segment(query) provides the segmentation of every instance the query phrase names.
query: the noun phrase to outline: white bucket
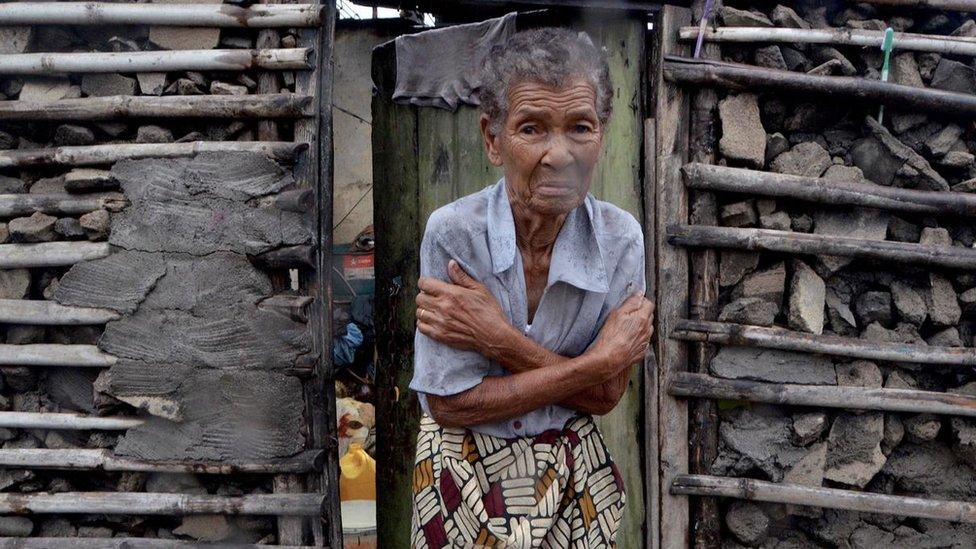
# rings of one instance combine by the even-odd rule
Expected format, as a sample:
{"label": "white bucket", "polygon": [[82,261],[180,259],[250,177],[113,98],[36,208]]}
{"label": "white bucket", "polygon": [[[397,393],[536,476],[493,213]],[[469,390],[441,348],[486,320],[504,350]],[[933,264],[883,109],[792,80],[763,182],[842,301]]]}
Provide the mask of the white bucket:
{"label": "white bucket", "polygon": [[374,549],[376,545],[376,502],[372,500],[349,500],[341,502],[341,509],[344,544],[344,549]]}

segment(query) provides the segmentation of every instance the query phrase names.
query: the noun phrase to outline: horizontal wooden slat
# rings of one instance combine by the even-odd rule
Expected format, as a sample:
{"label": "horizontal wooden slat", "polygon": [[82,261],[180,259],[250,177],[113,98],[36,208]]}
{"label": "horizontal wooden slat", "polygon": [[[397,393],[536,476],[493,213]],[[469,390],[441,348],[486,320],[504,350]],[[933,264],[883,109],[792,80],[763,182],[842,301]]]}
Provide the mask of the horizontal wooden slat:
{"label": "horizontal wooden slat", "polygon": [[60,194],[0,194],[0,217],[13,217],[30,215],[36,212],[60,215],[79,215],[102,209],[113,211],[118,211],[129,203],[121,193],[97,193],[80,195],[76,194],[58,193]]}
{"label": "horizontal wooden slat", "polygon": [[110,246],[104,242],[50,242],[31,244],[0,244],[0,269],[66,266],[87,260],[105,257],[110,254]]}
{"label": "horizontal wooden slat", "polygon": [[221,514],[232,515],[272,515],[319,516],[323,496],[315,494],[258,494],[235,497],[210,495],[195,495],[171,493],[85,492],[66,492],[57,494],[43,493],[0,493],[0,513],[44,513],[87,514],[166,515]]}
{"label": "horizontal wooden slat", "polygon": [[0,323],[40,325],[60,325],[65,326],[72,325],[96,325],[120,318],[120,313],[107,309],[66,306],[51,301],[37,300],[0,299]]}
{"label": "horizontal wooden slat", "polygon": [[113,52],[57,53],[36,53],[0,55],[0,75],[45,75],[75,73],[121,73],[187,71],[242,71],[255,69],[270,70],[309,70],[308,58],[311,51],[305,48],[285,49],[264,49],[256,50],[234,49]]}
{"label": "horizontal wooden slat", "polygon": [[7,428],[40,429],[89,430],[123,430],[140,425],[145,421],[134,417],[107,417],[68,413],[46,413],[1,411],[0,416],[0,427]]}
{"label": "horizontal wooden slat", "polygon": [[903,8],[916,8],[942,10],[953,10],[967,12],[976,12],[976,3],[972,0],[859,0],[863,3],[890,6],[895,6]]}
{"label": "horizontal wooden slat", "polygon": [[955,192],[926,191],[877,185],[870,182],[832,181],[823,179],[696,163],[683,166],[684,179],[687,186],[696,189],[740,193],[763,196],[788,198],[833,205],[850,205],[921,214],[950,214],[964,216],[976,216],[976,194]]}
{"label": "horizontal wooden slat", "polygon": [[819,256],[828,255],[916,264],[937,267],[964,269],[976,269],[976,249],[954,246],[937,246],[889,241],[877,241],[836,236],[812,234],[775,230],[690,225],[673,225],[668,228],[668,241],[673,245],[693,247],[710,247],[756,251],[766,251]]}
{"label": "horizontal wooden slat", "polygon": [[308,148],[308,143],[280,142],[241,141],[211,142],[207,140],[179,143],[115,144],[84,146],[69,146],[53,148],[0,151],[0,168],[52,165],[73,166],[83,166],[109,164],[125,159],[160,158],[176,158],[193,156],[201,152],[248,152],[263,153],[276,160],[290,162],[294,160],[296,154]]}
{"label": "horizontal wooden slat", "polygon": [[222,27],[304,27],[319,26],[322,6],[311,4],[256,5],[246,8],[225,4],[168,4],[81,2],[13,2],[0,4],[0,25],[160,25]]}
{"label": "horizontal wooden slat", "polygon": [[113,96],[58,100],[49,102],[9,101],[0,102],[0,120],[9,121],[118,120],[133,118],[160,117],[183,118],[197,117],[216,118],[298,118],[311,115],[309,111],[311,100],[309,95],[287,94],[259,94],[240,96],[203,95],[197,96]]}
{"label": "horizontal wooden slat", "polygon": [[[0,537],[0,549],[165,549],[173,547],[190,547],[197,548],[201,547],[200,542],[195,541],[125,537],[107,538],[64,538],[42,537],[20,538]],[[286,549],[312,549],[317,546],[278,545],[235,543],[233,549],[252,549],[263,548]],[[213,547],[222,547],[220,544]]]}
{"label": "horizontal wooden slat", "polygon": [[733,478],[705,475],[677,475],[671,487],[671,494],[717,497],[725,497],[765,502],[787,504],[910,517],[952,521],[957,522],[976,523],[976,502],[939,500],[792,484],[785,484],[742,478]]}
{"label": "horizontal wooden slat", "polygon": [[[705,28],[704,40],[714,42],[749,43],[830,44],[834,45],[878,47],[883,41],[884,31],[846,28],[800,29],[790,28],[730,27]],[[966,37],[931,35],[899,32],[896,37],[897,50],[931,52],[953,55],[976,56],[976,40]],[[699,26],[680,28],[680,38],[684,40],[697,40]]]}
{"label": "horizontal wooden slat", "polygon": [[663,68],[664,76],[668,81],[686,85],[713,87],[756,93],[763,91],[773,91],[798,96],[818,95],[833,100],[854,100],[886,104],[905,111],[913,110],[942,113],[954,116],[970,117],[976,115],[976,95],[903,85],[857,77],[833,76],[818,76],[795,72],[755,67],[741,64],[667,56]]}
{"label": "horizontal wooden slat", "polygon": [[676,374],[668,390],[670,394],[681,397],[747,401],[771,404],[896,412],[921,413],[976,417],[976,397],[965,395],[902,389],[884,389],[842,386],[800,385],[724,379],[701,374],[682,372]]}
{"label": "horizontal wooden slat", "polygon": [[964,366],[976,366],[976,348],[930,346],[919,344],[881,343],[833,335],[819,335],[773,327],[763,327],[728,323],[683,319],[676,322],[675,328],[669,336],[675,339],[725,345],[756,347],[885,361]]}
{"label": "horizontal wooden slat", "polygon": [[0,449],[0,467],[70,470],[90,470],[177,473],[185,472],[203,474],[276,473],[303,473],[320,470],[324,456],[321,450],[305,451],[290,457],[262,462],[201,462],[197,461],[163,462],[145,461],[116,456],[106,449]]}
{"label": "horizontal wooden slat", "polygon": [[0,344],[0,365],[23,366],[58,366],[81,367],[107,367],[117,363],[117,358],[100,350],[94,345],[68,344],[43,344]]}

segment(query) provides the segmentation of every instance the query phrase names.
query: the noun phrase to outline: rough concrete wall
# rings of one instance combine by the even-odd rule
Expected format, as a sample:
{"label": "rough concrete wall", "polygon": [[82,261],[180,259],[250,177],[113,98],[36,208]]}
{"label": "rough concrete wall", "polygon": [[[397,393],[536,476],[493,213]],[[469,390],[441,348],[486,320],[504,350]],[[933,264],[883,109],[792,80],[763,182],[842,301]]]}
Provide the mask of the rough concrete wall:
{"label": "rough concrete wall", "polygon": [[[875,492],[972,501],[976,496],[976,425],[969,419],[908,414],[783,407],[726,403],[720,409],[719,456],[712,466],[714,474]],[[878,105],[860,105],[840,99],[817,100],[795,95],[728,93],[719,105],[721,162],[728,165],[842,181],[862,181],[882,185],[954,192],[976,192],[976,142],[971,123],[888,107],[882,124],[877,123]],[[797,257],[768,253],[721,252],[721,320],[872,340],[973,348],[976,329],[976,278],[972,273],[827,257]],[[723,500],[723,538],[727,547],[974,547],[976,531],[972,525]],[[976,236],[973,224],[966,219],[898,214],[727,194],[719,196],[720,224],[945,246],[973,247]],[[943,392],[972,392],[973,373],[969,369],[867,361],[725,346],[710,365],[713,376],[783,383],[922,389]],[[725,26],[840,27],[973,36],[976,23],[957,14],[927,10],[885,9],[841,2],[802,2],[794,9],[769,3],[727,2],[718,19]],[[851,48],[808,45],[722,44],[724,60],[800,72],[878,78],[882,58],[879,48]],[[971,59],[956,60],[930,53],[896,52],[892,60],[892,82],[976,94]]]}
{"label": "rough concrete wall", "polygon": [[294,184],[290,175],[264,156],[245,153],[211,153],[190,159],[122,161],[111,170],[131,204],[113,217],[109,242],[118,248],[109,257],[75,265],[62,277],[53,299],[67,305],[111,308],[124,314],[121,319],[108,323],[97,343],[101,349],[122,359],[102,375],[96,385],[107,395],[144,410],[155,417],[145,425],[126,431],[115,450],[118,454],[147,459],[264,459],[290,455],[304,448],[301,381],[282,372],[312,349],[307,327],[276,311],[259,308],[260,301],[272,294],[271,280],[248,261],[247,256],[283,246],[310,243],[311,234],[302,215],[261,206],[255,201]]}
{"label": "rough concrete wall", "polygon": [[373,46],[391,39],[392,35],[382,30],[362,28],[340,28],[336,30],[335,53],[335,77],[333,118],[334,140],[334,203],[333,208],[334,222],[339,224],[334,231],[335,244],[351,243],[363,228],[373,223],[371,121],[372,79],[371,74],[371,56]]}

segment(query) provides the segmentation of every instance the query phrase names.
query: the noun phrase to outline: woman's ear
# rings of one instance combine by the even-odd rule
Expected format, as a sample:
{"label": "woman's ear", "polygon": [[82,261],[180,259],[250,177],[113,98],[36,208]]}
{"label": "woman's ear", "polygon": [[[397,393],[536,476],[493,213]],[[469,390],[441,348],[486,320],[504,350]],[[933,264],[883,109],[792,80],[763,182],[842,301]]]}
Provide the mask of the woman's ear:
{"label": "woman's ear", "polygon": [[483,113],[480,117],[480,127],[488,158],[492,165],[497,167],[502,165],[502,158],[499,145],[500,137],[492,133],[491,128],[491,121],[488,115]]}

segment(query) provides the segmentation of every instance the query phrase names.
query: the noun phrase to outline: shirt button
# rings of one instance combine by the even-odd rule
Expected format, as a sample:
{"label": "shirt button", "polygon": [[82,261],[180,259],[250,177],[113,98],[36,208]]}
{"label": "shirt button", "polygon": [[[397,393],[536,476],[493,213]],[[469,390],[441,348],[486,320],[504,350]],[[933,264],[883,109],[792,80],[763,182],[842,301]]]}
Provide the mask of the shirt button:
{"label": "shirt button", "polygon": [[513,427],[516,429],[521,429],[522,427],[522,425],[520,421],[514,421],[513,423]]}

